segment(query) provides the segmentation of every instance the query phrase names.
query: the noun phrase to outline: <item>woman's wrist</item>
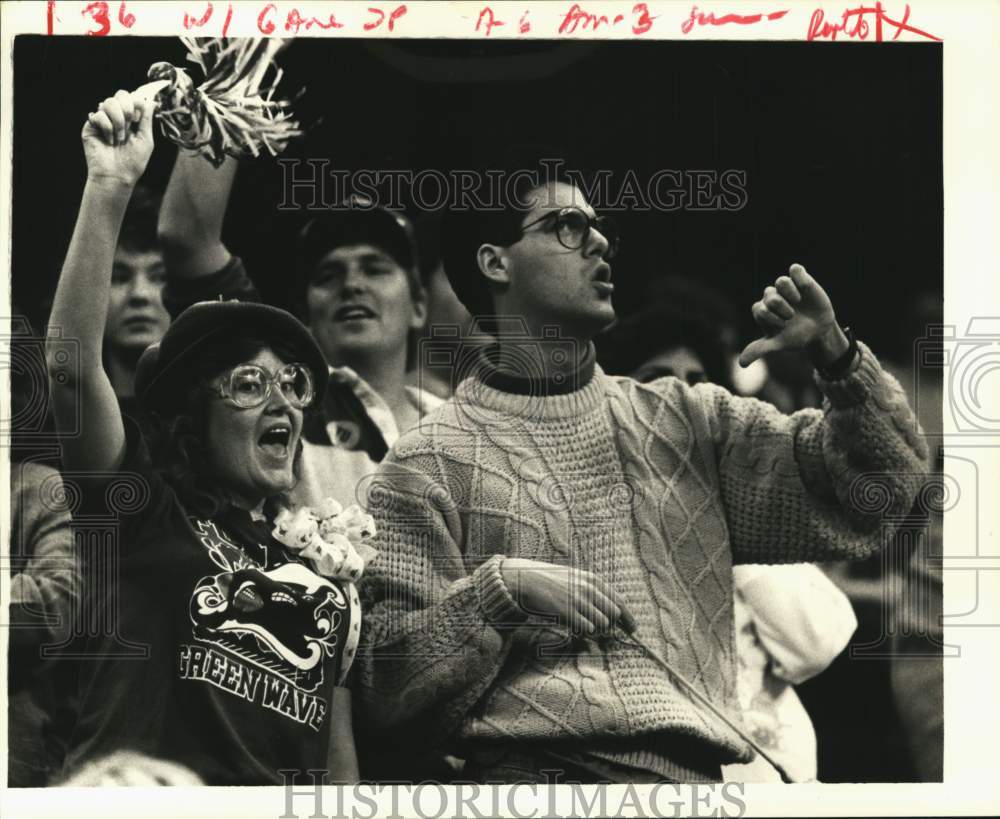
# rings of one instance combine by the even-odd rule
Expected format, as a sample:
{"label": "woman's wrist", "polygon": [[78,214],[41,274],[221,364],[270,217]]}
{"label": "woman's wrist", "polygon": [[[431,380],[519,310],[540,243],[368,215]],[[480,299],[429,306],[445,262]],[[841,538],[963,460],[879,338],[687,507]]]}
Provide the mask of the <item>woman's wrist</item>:
{"label": "woman's wrist", "polygon": [[119,176],[96,173],[87,175],[86,189],[105,196],[130,198],[136,184],[137,180],[129,180]]}

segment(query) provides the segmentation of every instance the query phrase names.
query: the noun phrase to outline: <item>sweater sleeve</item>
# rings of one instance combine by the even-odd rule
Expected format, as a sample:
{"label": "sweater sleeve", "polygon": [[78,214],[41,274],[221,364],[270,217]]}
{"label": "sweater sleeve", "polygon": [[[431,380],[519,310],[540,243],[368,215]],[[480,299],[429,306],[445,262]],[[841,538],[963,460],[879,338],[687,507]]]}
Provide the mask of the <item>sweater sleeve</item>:
{"label": "sweater sleeve", "polygon": [[505,585],[500,569],[503,558],[496,554],[473,568],[463,558],[463,533],[458,508],[442,481],[435,480],[432,459],[395,463],[392,452],[378,472],[368,494],[369,510],[376,520],[378,554],[366,570],[362,583],[363,628],[358,657],[358,685],[370,725],[386,730],[404,727],[438,743],[458,729],[464,717],[498,674],[510,647],[509,628],[524,618]]}
{"label": "sweater sleeve", "polygon": [[[71,611],[79,592],[79,568],[70,523],[70,514],[66,506],[56,502],[62,493],[60,475],[54,470],[37,464],[27,463],[16,466],[12,473],[12,504],[14,508],[12,536],[17,539],[11,546],[12,563],[17,565],[11,576],[11,618],[15,624],[24,626],[38,624],[40,616],[46,618],[49,638],[58,638],[68,626]],[[14,629],[14,635],[21,639],[28,631],[40,640],[34,629]]]}
{"label": "sweater sleeve", "polygon": [[162,295],[164,304],[173,320],[188,307],[200,301],[229,300],[235,299],[251,302],[260,302],[259,292],[251,280],[240,257],[232,256],[230,260],[223,268],[207,276],[187,277],[173,276],[168,268],[167,282]]}
{"label": "sweater sleeve", "polygon": [[737,397],[718,387],[701,384],[693,390],[706,414],[714,444],[721,498],[725,509],[735,563],[776,563],[865,558],[878,550],[894,519],[908,514],[928,472],[928,449],[899,382],[883,370],[868,347],[859,343],[860,361],[850,374],[833,383],[816,378],[824,397],[823,410],[805,409],[788,416],[760,400]]}
{"label": "sweater sleeve", "polygon": [[769,656],[771,672],[778,678],[794,684],[801,683],[824,671],[848,643],[857,626],[855,614],[847,597],[814,564],[798,564],[762,566],[746,564],[734,567],[734,587],[749,609],[757,637]]}

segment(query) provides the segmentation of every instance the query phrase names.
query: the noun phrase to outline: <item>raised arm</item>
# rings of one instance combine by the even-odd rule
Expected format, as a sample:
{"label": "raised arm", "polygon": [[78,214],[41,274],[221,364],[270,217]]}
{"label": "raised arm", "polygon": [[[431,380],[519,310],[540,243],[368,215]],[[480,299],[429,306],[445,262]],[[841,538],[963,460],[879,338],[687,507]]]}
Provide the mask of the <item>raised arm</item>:
{"label": "raised arm", "polygon": [[180,149],[164,195],[158,222],[158,233],[170,275],[182,279],[202,277],[221,271],[230,261],[233,256],[222,241],[222,228],[238,165],[235,159],[227,156],[219,168],[214,167],[202,157]]}
{"label": "raised arm", "polygon": [[90,114],[81,134],[88,173],[77,221],[59,280],[51,313],[46,353],[52,403],[57,427],[68,430],[79,423],[79,436],[62,438],[62,462],[67,471],[116,471],[124,456],[125,436],[120,410],[112,385],[102,365],[102,347],[115,249],[125,210],[136,183],[146,167],[153,148],[152,105],[121,90],[101,103],[97,112]]}
{"label": "raised arm", "polygon": [[218,169],[201,157],[180,149],[163,199],[158,224],[158,235],[166,263],[167,281],[163,293],[164,304],[173,319],[193,303],[206,300],[235,299],[246,301],[260,301],[259,294],[239,258],[233,256],[220,237],[226,209],[237,169],[237,162],[228,156]]}

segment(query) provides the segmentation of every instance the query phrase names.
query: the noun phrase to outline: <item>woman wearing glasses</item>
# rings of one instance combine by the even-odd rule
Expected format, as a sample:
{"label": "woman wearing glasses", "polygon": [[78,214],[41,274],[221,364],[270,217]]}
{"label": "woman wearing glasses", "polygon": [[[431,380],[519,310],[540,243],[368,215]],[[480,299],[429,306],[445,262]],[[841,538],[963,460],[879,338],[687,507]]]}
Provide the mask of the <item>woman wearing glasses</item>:
{"label": "woman wearing glasses", "polygon": [[[88,171],[80,212],[56,293],[51,324],[62,331],[46,350],[58,426],[80,432],[62,439],[67,482],[80,488],[76,514],[83,560],[92,564],[87,576],[106,580],[89,588],[83,616],[99,626],[88,629],[79,718],[65,765],[69,773],[117,751],[132,751],[186,767],[210,784],[247,785],[282,783],[306,769],[330,769],[332,781],[355,778],[349,704],[343,684],[359,629],[356,559],[330,563],[325,534],[317,540],[316,519],[283,511],[284,496],[296,484],[304,412],[327,379],[327,365],[307,329],[290,314],[270,306],[237,302],[203,302],[188,308],[140,359],[135,388],[149,423],[145,434],[121,413],[99,355],[115,245],[124,209],[152,151],[151,112],[127,98],[110,119],[104,109],[90,116],[82,135]],[[136,783],[135,771],[106,777],[107,784]],[[191,781],[152,774],[138,780],[147,784]],[[338,508],[316,515],[334,522]]]}

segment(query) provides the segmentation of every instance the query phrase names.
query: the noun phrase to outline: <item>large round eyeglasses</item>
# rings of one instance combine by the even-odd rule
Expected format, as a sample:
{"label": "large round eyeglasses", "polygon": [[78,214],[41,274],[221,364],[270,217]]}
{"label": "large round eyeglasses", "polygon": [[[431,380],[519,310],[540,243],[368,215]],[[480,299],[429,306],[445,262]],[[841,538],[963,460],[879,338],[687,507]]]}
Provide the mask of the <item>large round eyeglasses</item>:
{"label": "large round eyeglasses", "polygon": [[549,212],[538,219],[522,226],[522,232],[533,226],[549,221],[553,223],[556,237],[562,246],[570,250],[576,250],[584,247],[589,238],[591,229],[598,231],[607,241],[608,247],[603,255],[603,259],[612,259],[618,252],[620,245],[620,233],[614,220],[608,216],[591,217],[581,208],[571,206]]}
{"label": "large round eyeglasses", "polygon": [[303,409],[311,403],[314,396],[314,386],[311,372],[304,364],[292,363],[282,367],[273,375],[263,367],[253,364],[239,365],[223,375],[221,382],[215,391],[222,397],[242,408],[253,408],[261,405],[269,399],[273,388],[277,386],[290,404],[297,409]]}

